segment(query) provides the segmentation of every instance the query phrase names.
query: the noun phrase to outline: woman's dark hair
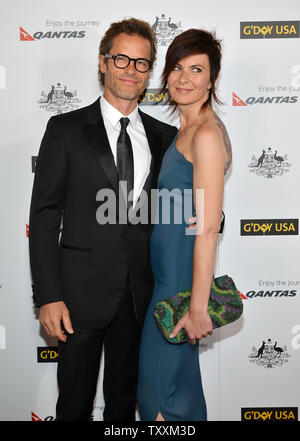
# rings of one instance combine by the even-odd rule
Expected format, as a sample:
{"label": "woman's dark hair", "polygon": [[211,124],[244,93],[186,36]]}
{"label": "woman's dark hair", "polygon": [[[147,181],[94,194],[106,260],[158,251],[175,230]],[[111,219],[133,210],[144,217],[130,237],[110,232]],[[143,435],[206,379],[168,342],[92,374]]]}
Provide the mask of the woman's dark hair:
{"label": "woman's dark hair", "polygon": [[[213,97],[217,104],[222,104],[216,94],[216,90],[215,83],[219,73],[221,65],[221,45],[220,40],[217,40],[214,32],[210,32],[199,29],[190,29],[176,36],[170,45],[166,54],[165,65],[162,75],[162,84],[161,91],[165,91],[167,88],[167,81],[169,75],[180,60],[188,56],[196,54],[207,54],[210,66],[210,77],[211,87],[209,91],[209,96],[206,102],[202,106],[201,110],[204,110],[211,105]],[[173,112],[177,107],[177,103],[169,98],[168,103],[173,106]]]}

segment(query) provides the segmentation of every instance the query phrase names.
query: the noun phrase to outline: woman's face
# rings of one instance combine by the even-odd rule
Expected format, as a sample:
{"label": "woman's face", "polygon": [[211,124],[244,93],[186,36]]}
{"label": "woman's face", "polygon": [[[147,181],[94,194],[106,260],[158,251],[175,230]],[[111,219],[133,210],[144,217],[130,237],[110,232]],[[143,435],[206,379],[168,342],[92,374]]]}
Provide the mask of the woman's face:
{"label": "woman's face", "polygon": [[210,68],[208,54],[193,54],[195,55],[190,55],[180,60],[175,66],[168,77],[168,86],[169,92],[173,100],[179,105],[188,105],[197,103],[202,104],[206,101],[211,86],[210,77]]}

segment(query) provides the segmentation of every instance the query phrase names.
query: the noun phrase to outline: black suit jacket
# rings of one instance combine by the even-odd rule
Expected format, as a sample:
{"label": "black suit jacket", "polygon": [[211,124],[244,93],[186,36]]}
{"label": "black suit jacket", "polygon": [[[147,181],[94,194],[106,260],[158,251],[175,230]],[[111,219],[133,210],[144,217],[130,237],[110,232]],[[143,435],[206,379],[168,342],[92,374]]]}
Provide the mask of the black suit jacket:
{"label": "black suit jacket", "polygon": [[[29,248],[34,290],[33,297],[37,306],[61,300],[65,302],[70,312],[73,326],[94,329],[105,327],[112,319],[117,310],[129,271],[137,319],[142,324],[152,295],[153,283],[149,251],[149,245],[152,223],[135,225],[118,223],[118,209],[116,213],[117,223],[101,225],[96,221],[96,212],[102,202],[96,200],[96,194],[100,189],[109,188],[115,191],[118,200],[118,180],[117,171],[103,122],[98,100],[91,105],[71,112],[51,117],[41,144],[37,162],[30,209],[29,232]],[[152,156],[150,171],[144,187],[149,194],[156,186],[163,155],[177,132],[177,128],[161,122],[140,111]]]}

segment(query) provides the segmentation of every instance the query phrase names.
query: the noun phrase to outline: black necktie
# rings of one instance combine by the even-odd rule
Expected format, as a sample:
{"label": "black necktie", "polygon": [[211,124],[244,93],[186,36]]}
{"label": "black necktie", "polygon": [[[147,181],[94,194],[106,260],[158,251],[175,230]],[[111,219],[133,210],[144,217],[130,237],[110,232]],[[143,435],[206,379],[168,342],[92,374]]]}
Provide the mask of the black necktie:
{"label": "black necktie", "polygon": [[[117,166],[119,181],[125,181],[127,184],[127,195],[125,195],[127,202],[128,200],[128,195],[131,190],[133,190],[134,182],[134,171],[133,154],[131,141],[126,129],[130,119],[125,117],[120,119],[121,128],[119,136],[117,142]],[[129,209],[133,202],[128,202],[128,207]]]}

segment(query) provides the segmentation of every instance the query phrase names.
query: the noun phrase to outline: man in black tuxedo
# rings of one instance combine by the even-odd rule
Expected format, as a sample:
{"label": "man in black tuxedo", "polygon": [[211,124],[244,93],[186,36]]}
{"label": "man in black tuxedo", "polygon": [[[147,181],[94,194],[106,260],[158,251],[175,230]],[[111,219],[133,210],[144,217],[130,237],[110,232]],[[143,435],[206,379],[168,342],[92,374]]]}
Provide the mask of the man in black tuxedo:
{"label": "man in black tuxedo", "polygon": [[[155,40],[150,26],[142,20],[130,19],[111,25],[101,41],[99,56],[99,73],[104,92],[102,97],[89,106],[50,118],[38,155],[30,212],[30,258],[34,288],[34,301],[40,309],[40,321],[49,335],[59,339],[57,420],[89,420],[93,407],[102,349],[104,344],[104,374],[103,389],[105,404],[104,421],[135,421],[138,352],[143,320],[152,295],[153,283],[149,252],[149,243],[152,226],[150,221],[143,223],[120,222],[119,201],[126,201],[129,189],[129,208],[138,207],[142,190],[150,196],[151,189],[155,189],[163,155],[177,132],[177,128],[161,122],[140,111],[137,106],[138,99],[145,89],[156,53]],[[112,189],[116,196],[116,223],[100,224],[97,213],[105,201],[97,196],[102,189]],[[127,185],[119,190],[120,180]],[[63,224],[61,237],[58,235]]]}

